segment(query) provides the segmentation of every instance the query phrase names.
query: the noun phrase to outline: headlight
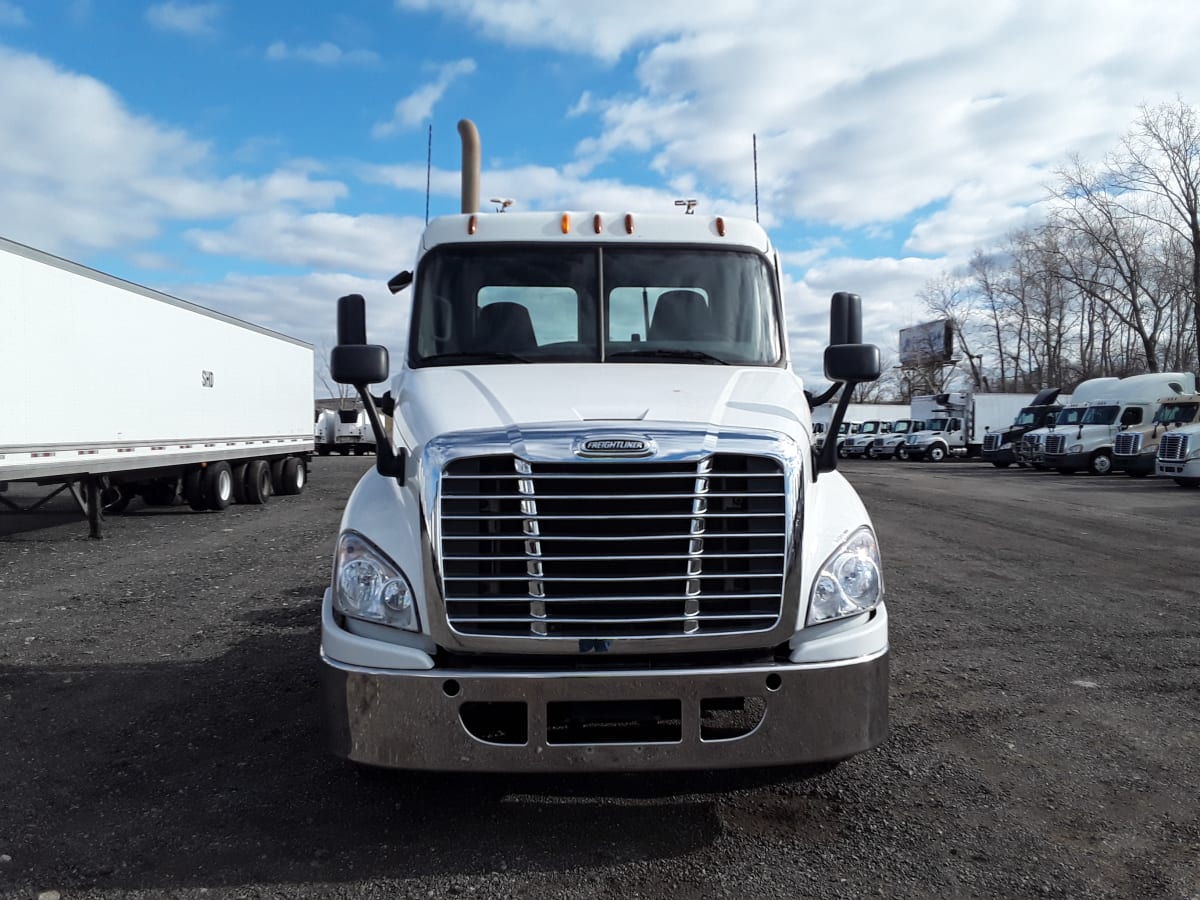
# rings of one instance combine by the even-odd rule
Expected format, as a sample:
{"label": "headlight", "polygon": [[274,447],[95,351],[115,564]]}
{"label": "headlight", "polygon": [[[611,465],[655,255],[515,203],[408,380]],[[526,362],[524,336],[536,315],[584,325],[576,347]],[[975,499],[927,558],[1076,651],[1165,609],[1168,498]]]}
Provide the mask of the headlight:
{"label": "headlight", "polygon": [[1077,443],[1069,447],[1067,452],[1072,454],[1079,453],[1083,451],[1083,445]]}
{"label": "headlight", "polygon": [[1000,450],[1009,450],[1013,448],[1013,444],[1010,440],[1010,442],[1005,442],[1000,445]]}
{"label": "headlight", "polygon": [[1200,458],[1200,447],[1190,450],[1187,454],[1186,459],[1191,460]]}
{"label": "headlight", "polygon": [[339,539],[333,581],[333,605],[340,612],[351,617],[413,631],[419,631],[419,620],[412,590],[403,574],[383,553],[359,535],[348,531]]}
{"label": "headlight", "polygon": [[883,587],[880,558],[875,536],[869,528],[863,527],[858,530],[831,555],[821,567],[811,593],[806,625],[812,625],[858,614],[874,608],[883,600]]}

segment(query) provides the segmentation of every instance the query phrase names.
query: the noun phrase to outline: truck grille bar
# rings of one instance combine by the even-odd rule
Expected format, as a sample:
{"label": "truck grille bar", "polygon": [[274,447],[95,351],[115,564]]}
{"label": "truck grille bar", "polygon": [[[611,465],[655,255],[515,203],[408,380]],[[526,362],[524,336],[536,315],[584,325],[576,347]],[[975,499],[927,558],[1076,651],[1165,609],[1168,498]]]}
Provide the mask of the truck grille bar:
{"label": "truck grille bar", "polygon": [[1163,435],[1159,443],[1157,459],[1162,461],[1175,462],[1181,462],[1186,460],[1188,452],[1189,436],[1185,434],[1169,433]]}
{"label": "truck grille bar", "polygon": [[983,446],[983,451],[991,453],[999,450],[1001,443],[1002,436],[998,433],[988,433],[984,435]]}
{"label": "truck grille bar", "polygon": [[448,625],[458,634],[476,637],[614,639],[750,633],[774,629],[781,617],[787,534],[786,485],[781,463],[771,458],[725,453],[686,463],[584,461],[533,463],[507,454],[456,459],[444,468],[439,501],[440,551]]}
{"label": "truck grille bar", "polygon": [[1045,436],[1043,444],[1044,452],[1048,455],[1056,455],[1064,453],[1066,448],[1066,436],[1061,434],[1052,434]]}

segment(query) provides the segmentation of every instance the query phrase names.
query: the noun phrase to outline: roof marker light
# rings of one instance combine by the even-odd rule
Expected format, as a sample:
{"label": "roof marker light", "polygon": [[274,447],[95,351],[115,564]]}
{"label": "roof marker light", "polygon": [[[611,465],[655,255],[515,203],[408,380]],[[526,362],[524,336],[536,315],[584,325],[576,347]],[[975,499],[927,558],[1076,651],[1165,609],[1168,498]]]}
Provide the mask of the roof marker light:
{"label": "roof marker light", "polygon": [[602,216],[598,213],[594,215],[593,222],[594,230],[596,234],[600,234],[603,229]]}
{"label": "roof marker light", "polygon": [[716,223],[716,228],[718,235],[724,237],[726,232],[725,220],[721,217],[717,217],[715,221]]}
{"label": "roof marker light", "polygon": [[478,224],[477,216],[473,214],[469,217],[467,229],[468,233],[472,235],[476,233]]}
{"label": "roof marker light", "polygon": [[632,213],[628,213],[625,217],[624,221],[627,234],[634,234],[634,221]]}
{"label": "roof marker light", "polygon": [[561,230],[563,234],[568,234],[570,231],[570,214],[563,212],[561,219]]}

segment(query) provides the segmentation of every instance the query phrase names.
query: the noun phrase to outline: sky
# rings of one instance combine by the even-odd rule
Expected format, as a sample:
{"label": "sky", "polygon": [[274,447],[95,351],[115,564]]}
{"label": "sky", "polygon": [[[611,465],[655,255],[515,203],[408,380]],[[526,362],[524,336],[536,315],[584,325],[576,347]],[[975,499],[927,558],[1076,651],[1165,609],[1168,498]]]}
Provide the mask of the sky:
{"label": "sky", "polygon": [[838,3],[815,0],[605,0],[341,0],[336,4],[219,0],[0,0],[0,235],[327,348],[334,342],[336,297],[354,291],[368,298],[369,339],[401,350],[406,332],[408,295],[390,296],[385,280],[410,265],[427,215],[456,214],[459,206],[459,118],[474,119],[482,136],[482,197],[513,197],[514,209],[672,212],[676,199],[697,199],[697,214],[755,217],[756,211],[782,256],[793,369],[819,387],[831,292],[847,289],[863,296],[866,336],[894,363],[899,329],[930,318],[917,296],[923,287],[1020,226],[1037,221],[1054,169],[1072,154],[1096,161],[1115,148],[1145,103],[1200,102],[1200,5],[1190,0],[928,0]]}

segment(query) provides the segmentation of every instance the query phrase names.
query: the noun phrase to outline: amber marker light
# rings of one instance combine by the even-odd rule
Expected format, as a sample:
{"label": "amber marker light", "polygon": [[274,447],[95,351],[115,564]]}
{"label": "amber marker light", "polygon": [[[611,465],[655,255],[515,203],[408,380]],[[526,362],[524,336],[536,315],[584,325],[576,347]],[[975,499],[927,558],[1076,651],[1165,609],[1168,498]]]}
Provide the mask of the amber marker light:
{"label": "amber marker light", "polygon": [[476,215],[471,215],[469,218],[467,228],[468,234],[472,235],[476,233],[478,224]]}
{"label": "amber marker light", "polygon": [[563,213],[561,219],[561,230],[563,234],[569,234],[571,225],[569,213]]}
{"label": "amber marker light", "polygon": [[726,228],[724,219],[721,217],[717,217],[715,221],[718,235],[724,237],[726,233]]}
{"label": "amber marker light", "polygon": [[603,229],[602,218],[600,214],[595,214],[593,219],[594,231],[597,235],[601,233]]}
{"label": "amber marker light", "polygon": [[634,233],[634,219],[632,213],[625,215],[624,221],[626,233],[630,235]]}

